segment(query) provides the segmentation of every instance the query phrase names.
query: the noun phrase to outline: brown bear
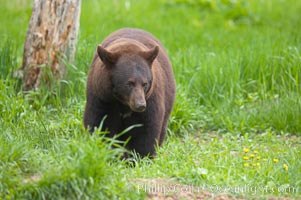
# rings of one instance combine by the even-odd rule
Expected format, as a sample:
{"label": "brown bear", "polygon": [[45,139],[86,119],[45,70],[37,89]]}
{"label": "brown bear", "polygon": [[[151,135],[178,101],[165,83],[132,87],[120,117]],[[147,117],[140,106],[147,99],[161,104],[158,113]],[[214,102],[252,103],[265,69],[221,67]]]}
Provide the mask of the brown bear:
{"label": "brown bear", "polygon": [[153,35],[143,30],[131,28],[124,28],[112,33],[99,45],[93,59],[89,72],[87,81],[86,96],[87,99],[84,116],[84,126],[92,133],[95,127],[98,127],[104,118],[102,130],[107,130],[110,137],[120,133],[127,128],[133,125],[140,124],[141,126],[132,129],[119,137],[118,140],[127,141],[126,146],[127,150],[133,150],[141,156],[155,156],[155,152],[156,146],[162,144],[166,132],[168,120],[173,107],[175,96],[175,82],[171,63],[163,46]]}

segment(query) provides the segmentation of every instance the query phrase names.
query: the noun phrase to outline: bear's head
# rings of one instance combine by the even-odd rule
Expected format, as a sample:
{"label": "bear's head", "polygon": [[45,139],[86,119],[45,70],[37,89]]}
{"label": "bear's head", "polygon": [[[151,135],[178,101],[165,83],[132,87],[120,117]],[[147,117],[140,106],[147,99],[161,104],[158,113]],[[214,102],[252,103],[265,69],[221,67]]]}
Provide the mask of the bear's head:
{"label": "bear's head", "polygon": [[146,107],[146,95],[150,92],[152,85],[153,78],[152,69],[152,65],[154,61],[158,54],[159,50],[158,46],[155,47],[146,51],[111,51],[107,50],[99,45],[97,51],[100,58],[104,64],[107,69],[111,71],[112,92],[114,97],[123,104],[128,106],[132,111],[137,112],[141,112],[145,111]]}

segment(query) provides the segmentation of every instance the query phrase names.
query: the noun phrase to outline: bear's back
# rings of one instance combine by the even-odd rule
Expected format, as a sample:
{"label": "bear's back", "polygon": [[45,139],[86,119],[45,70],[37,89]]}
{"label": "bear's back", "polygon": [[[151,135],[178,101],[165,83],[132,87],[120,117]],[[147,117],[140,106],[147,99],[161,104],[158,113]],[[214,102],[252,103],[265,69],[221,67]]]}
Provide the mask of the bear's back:
{"label": "bear's back", "polygon": [[109,35],[107,38],[106,37],[102,43],[102,46],[105,48],[109,46],[110,46],[110,44],[119,39],[126,39],[135,40],[140,43],[144,44],[146,47],[151,48],[158,45],[163,52],[161,53],[166,54],[166,52],[163,46],[157,38],[150,33],[146,31],[140,29],[132,28],[124,28],[119,30],[118,30]]}

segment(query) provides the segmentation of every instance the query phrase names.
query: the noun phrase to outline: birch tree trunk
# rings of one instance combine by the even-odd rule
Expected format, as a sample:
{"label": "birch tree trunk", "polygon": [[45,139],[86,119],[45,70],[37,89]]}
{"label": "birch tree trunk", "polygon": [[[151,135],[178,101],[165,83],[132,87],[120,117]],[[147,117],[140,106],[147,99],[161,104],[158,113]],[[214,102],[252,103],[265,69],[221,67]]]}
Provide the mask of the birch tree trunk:
{"label": "birch tree trunk", "polygon": [[53,78],[62,78],[66,71],[66,67],[61,60],[66,58],[70,62],[74,62],[74,57],[79,27],[80,9],[81,0],[34,0],[32,14],[29,25],[25,42],[24,49],[22,66],[18,72],[18,76],[23,79],[23,90],[28,91],[28,90],[37,89],[42,82],[45,82],[50,85]]}

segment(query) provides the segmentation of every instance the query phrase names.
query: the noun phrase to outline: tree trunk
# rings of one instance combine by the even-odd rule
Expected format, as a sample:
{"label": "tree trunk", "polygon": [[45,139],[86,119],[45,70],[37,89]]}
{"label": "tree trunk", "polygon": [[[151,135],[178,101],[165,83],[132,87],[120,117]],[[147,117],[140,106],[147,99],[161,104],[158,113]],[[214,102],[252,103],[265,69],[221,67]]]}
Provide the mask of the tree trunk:
{"label": "tree trunk", "polygon": [[34,0],[32,13],[26,38],[24,47],[23,62],[21,67],[17,74],[21,78],[23,78],[23,90],[27,91],[38,88],[41,82],[46,82],[47,84],[51,84],[52,78],[62,78],[66,71],[66,67],[61,60],[67,58],[67,61],[72,62],[74,61],[75,48],[77,40],[79,25],[81,0]]}

